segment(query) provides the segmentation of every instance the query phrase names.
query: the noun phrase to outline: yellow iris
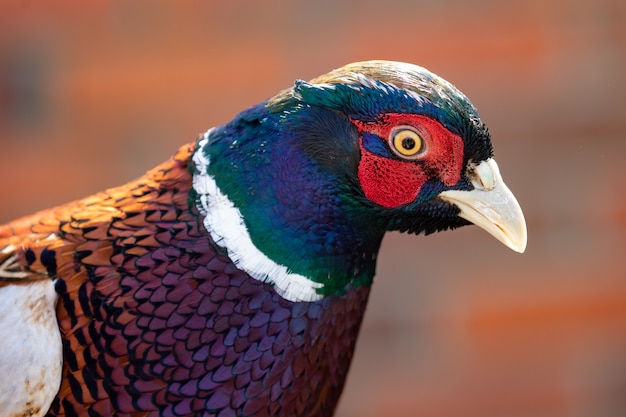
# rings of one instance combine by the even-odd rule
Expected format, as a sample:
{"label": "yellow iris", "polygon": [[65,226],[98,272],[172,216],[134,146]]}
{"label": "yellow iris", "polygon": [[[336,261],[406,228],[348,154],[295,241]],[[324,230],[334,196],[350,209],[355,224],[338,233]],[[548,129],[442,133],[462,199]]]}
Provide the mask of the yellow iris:
{"label": "yellow iris", "polygon": [[413,130],[405,128],[394,132],[391,139],[391,143],[394,150],[399,156],[408,158],[415,157],[420,154],[424,147],[423,140],[417,132]]}

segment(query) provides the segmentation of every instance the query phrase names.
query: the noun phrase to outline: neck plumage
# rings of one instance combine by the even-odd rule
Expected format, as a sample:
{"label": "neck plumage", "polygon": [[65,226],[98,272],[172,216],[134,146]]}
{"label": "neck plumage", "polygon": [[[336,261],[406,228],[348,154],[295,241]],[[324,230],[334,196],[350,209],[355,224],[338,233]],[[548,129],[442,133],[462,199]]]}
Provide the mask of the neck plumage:
{"label": "neck plumage", "polygon": [[338,179],[327,176],[290,146],[282,146],[262,129],[257,127],[254,138],[246,137],[246,126],[240,120],[235,126],[229,125],[209,130],[199,141],[193,157],[193,182],[196,204],[203,216],[203,223],[215,242],[226,251],[235,264],[255,279],[270,283],[282,297],[291,301],[316,301],[330,294],[343,294],[349,286],[369,285],[374,276],[376,257],[384,232],[362,220],[346,209],[337,190]]}

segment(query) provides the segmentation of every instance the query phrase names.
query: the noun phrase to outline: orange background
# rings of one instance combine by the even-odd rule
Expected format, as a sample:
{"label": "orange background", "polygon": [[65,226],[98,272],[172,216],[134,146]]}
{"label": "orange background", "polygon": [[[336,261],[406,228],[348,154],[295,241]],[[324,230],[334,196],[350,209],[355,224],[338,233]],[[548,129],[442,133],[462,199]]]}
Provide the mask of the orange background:
{"label": "orange background", "polygon": [[382,249],[375,285],[350,375],[336,416],[527,417],[609,417],[626,415],[626,272],[624,267],[626,222],[626,3],[622,0],[536,0],[520,2],[435,0],[214,2],[206,1],[4,1],[0,5],[0,222],[126,182],[169,157],[182,144],[301,78],[308,79],[354,60],[391,59],[421,64],[453,82],[471,98],[492,132],[496,155],[504,177],[525,210],[530,237],[526,255],[515,254],[475,227],[428,237],[388,234]]}

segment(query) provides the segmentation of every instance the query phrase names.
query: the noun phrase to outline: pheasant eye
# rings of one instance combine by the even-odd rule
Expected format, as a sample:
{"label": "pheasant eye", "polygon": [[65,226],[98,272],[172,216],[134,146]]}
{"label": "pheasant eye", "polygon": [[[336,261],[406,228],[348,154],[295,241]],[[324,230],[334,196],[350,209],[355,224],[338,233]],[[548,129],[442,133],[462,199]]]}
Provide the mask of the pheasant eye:
{"label": "pheasant eye", "polygon": [[424,150],[424,142],[422,138],[415,130],[407,128],[402,128],[393,132],[390,139],[390,143],[392,148],[397,155],[404,158],[413,159],[419,157]]}

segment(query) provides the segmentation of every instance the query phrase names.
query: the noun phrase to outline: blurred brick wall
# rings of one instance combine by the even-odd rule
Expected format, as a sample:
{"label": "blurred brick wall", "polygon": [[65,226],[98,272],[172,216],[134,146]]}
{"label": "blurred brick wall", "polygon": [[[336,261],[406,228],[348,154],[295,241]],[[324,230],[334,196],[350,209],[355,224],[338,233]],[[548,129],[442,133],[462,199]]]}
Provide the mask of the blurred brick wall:
{"label": "blurred brick wall", "polygon": [[5,0],[0,7],[0,222],[128,181],[170,156],[177,148],[211,126],[227,121],[232,115],[290,85],[297,78],[307,79],[352,61],[379,58],[416,62],[451,80],[471,98],[490,127],[499,164],[508,183],[524,208],[530,232],[527,254],[515,255],[475,227],[424,238],[390,233],[384,243],[375,286],[338,416],[533,417],[626,416],[626,272],[623,261],[626,244],[626,105],[626,3],[621,0],[602,0],[501,2],[490,0],[464,1],[371,1],[169,2]]}

